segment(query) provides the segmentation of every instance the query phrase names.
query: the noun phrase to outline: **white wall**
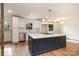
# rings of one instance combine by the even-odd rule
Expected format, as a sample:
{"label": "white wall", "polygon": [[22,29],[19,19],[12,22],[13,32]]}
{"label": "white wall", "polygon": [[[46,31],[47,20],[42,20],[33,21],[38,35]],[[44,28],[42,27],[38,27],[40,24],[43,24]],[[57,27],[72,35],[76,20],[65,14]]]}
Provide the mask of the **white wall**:
{"label": "white wall", "polygon": [[60,24],[58,23],[54,23],[53,26],[53,33],[61,33],[60,29],[61,31],[60,27]]}
{"label": "white wall", "polygon": [[60,6],[58,10],[60,10],[56,13],[58,14],[54,16],[59,16],[61,18],[62,17],[66,17],[68,19],[65,19],[63,24],[61,24],[57,25],[61,27],[57,29],[61,30],[59,31],[65,33],[66,34],[68,38],[76,40],[79,40],[79,4],[63,4],[65,5],[61,5],[61,8]]}
{"label": "white wall", "polygon": [[[4,16],[4,23],[6,22],[9,23],[10,27],[10,30],[8,31],[4,30],[4,40],[4,41],[8,42],[6,41],[12,41],[12,27],[11,29],[12,25],[12,16],[10,15],[6,15],[8,16]],[[7,24],[4,24],[4,28],[5,29]]]}
{"label": "white wall", "polygon": [[68,38],[76,40],[79,40],[79,25],[78,27],[79,23],[79,20],[77,19],[71,18],[67,20],[63,23],[65,24],[60,24],[61,26],[61,32],[65,33],[67,35],[67,39]]}

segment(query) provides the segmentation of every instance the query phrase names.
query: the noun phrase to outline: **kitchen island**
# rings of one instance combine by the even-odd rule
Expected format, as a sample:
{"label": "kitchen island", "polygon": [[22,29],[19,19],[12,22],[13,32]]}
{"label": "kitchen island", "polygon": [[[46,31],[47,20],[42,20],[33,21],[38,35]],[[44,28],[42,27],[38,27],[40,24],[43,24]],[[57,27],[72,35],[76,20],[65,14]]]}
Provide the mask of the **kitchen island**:
{"label": "kitchen island", "polygon": [[66,47],[66,35],[64,34],[57,33],[53,34],[29,34],[28,37],[28,48],[32,56],[37,55],[41,53],[47,52],[48,51],[55,50],[61,48]]}

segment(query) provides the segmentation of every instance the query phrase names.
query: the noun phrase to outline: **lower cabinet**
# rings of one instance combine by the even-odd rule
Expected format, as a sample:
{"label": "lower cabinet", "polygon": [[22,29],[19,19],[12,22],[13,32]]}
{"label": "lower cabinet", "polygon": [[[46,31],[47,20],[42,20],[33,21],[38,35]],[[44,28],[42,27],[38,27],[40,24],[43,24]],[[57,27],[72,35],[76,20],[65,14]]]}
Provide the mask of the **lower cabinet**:
{"label": "lower cabinet", "polygon": [[26,39],[26,33],[19,33],[19,41],[25,41]]}
{"label": "lower cabinet", "polygon": [[41,53],[47,52],[48,51],[55,50],[61,48],[66,47],[66,36],[56,37],[45,38],[37,39],[33,39],[30,35],[29,38],[28,42],[29,48],[29,50],[32,56],[33,55],[37,55]]}

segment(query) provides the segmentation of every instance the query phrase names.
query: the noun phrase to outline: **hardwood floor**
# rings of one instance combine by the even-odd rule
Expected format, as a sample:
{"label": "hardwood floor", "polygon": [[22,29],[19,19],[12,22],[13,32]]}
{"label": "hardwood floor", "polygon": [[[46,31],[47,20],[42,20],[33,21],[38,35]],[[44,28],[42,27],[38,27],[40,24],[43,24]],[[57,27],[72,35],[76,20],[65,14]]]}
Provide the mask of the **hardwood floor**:
{"label": "hardwood floor", "polygon": [[62,48],[60,49],[48,52],[38,55],[39,56],[66,56],[67,52],[66,54],[66,48]]}
{"label": "hardwood floor", "polygon": [[14,44],[6,44],[5,47],[5,51],[4,49],[5,53],[5,56],[8,56],[6,55],[11,56],[29,56],[30,54],[28,50],[27,43],[25,42],[20,42],[22,43]]}
{"label": "hardwood floor", "polygon": [[[5,50],[4,51],[5,51],[5,53],[4,52],[5,56],[31,56],[28,50],[28,46],[26,42],[22,42],[17,44],[5,44]],[[79,47],[78,46],[79,44],[71,43],[71,42],[67,42],[67,47],[64,48],[61,48],[61,49],[57,49],[58,50],[50,51],[50,52],[42,53],[43,54],[37,55],[37,56],[67,56],[67,55],[74,55],[75,56],[75,55],[77,56],[77,55],[79,55],[78,51],[79,52]],[[74,50],[75,50],[75,53],[74,53]],[[74,53],[74,54],[71,54],[71,53]],[[75,48],[75,49],[72,49]],[[69,46],[69,45],[71,45]],[[70,53],[70,52],[72,52]],[[75,49],[76,49],[76,50]]]}

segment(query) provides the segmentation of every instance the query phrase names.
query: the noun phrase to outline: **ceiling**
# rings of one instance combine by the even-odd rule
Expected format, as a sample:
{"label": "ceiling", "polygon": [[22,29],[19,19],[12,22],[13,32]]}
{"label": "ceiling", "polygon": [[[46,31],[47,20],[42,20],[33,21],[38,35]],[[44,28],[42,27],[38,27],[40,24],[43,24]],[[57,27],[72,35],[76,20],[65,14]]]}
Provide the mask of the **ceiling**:
{"label": "ceiling", "polygon": [[[5,15],[17,15],[27,18],[39,19],[44,17],[48,16],[48,10],[51,9],[52,11],[52,17],[54,18],[63,17],[61,16],[65,17],[77,15],[79,15],[79,4],[75,3],[74,4],[72,3],[73,4],[63,3],[5,3],[5,7],[4,10],[5,8],[4,12],[5,10]],[[11,11],[12,9],[12,13],[8,13],[9,8]]]}

